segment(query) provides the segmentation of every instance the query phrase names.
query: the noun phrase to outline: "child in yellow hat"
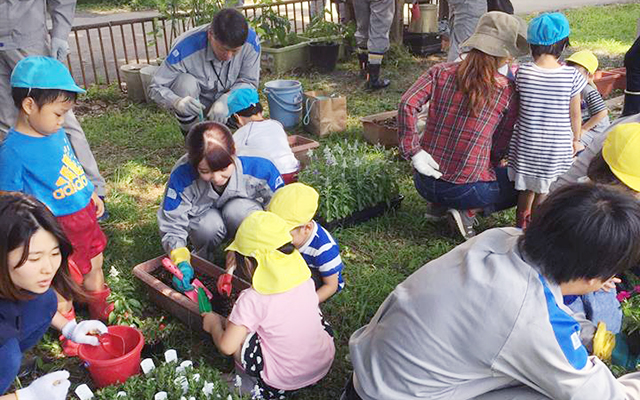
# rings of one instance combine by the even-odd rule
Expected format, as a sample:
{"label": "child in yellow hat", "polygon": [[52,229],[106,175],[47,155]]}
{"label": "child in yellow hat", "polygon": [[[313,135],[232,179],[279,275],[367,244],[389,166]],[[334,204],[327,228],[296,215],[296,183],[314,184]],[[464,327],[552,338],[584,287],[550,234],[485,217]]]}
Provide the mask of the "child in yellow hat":
{"label": "child in yellow hat", "polygon": [[342,276],[343,265],[340,255],[340,250],[336,241],[328,231],[313,219],[318,207],[319,194],[315,189],[302,183],[293,183],[281,188],[272,198],[268,206],[268,210],[278,215],[289,224],[294,245],[302,255],[310,269],[316,282],[319,301],[322,302],[344,288],[344,282]]}
{"label": "child in yellow hat", "polygon": [[292,391],[314,384],[326,375],[333,361],[335,350],[331,329],[323,320],[310,272],[299,252],[293,246],[288,224],[272,212],[257,211],[245,218],[238,230],[234,240],[226,249],[235,253],[237,265],[251,276],[252,287],[241,292],[229,316],[225,328],[221,316],[213,313],[203,313],[203,329],[211,334],[215,344],[221,353],[234,356],[236,362],[246,374],[255,379],[262,399],[285,399]]}
{"label": "child in yellow hat", "polygon": [[581,136],[580,141],[585,148],[593,141],[594,137],[603,134],[606,129],[610,124],[608,113],[609,111],[594,83],[594,75],[598,68],[598,59],[590,50],[582,50],[573,54],[566,60],[566,64],[577,69],[587,80],[589,84],[585,86],[581,93],[581,113],[582,117]]}

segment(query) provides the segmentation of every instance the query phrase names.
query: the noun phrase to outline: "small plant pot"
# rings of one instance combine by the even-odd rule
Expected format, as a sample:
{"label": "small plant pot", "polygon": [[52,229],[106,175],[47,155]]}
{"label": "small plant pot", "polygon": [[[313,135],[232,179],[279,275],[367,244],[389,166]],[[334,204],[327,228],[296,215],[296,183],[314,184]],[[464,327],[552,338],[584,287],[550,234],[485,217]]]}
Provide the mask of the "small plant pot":
{"label": "small plant pot", "polygon": [[322,226],[330,230],[340,227],[349,227],[369,220],[380,216],[389,211],[398,209],[404,197],[403,195],[399,194],[398,196],[392,199],[389,203],[383,202],[377,204],[355,212],[348,216],[347,217],[327,222],[319,218],[319,221]]}
{"label": "small plant pot", "polygon": [[338,43],[330,42],[313,42],[309,44],[311,64],[321,72],[326,72],[324,73],[332,72],[335,68],[337,63],[340,45]]}
{"label": "small plant pot", "polygon": [[397,147],[399,144],[397,120],[398,110],[385,112],[371,115],[360,118],[363,125],[363,136],[366,141],[372,144],[380,144],[386,147]]}
{"label": "small plant pot", "polygon": [[145,343],[142,350],[141,358],[158,358],[164,354],[166,347],[162,341],[160,341],[153,343]]}
{"label": "small plant pot", "polygon": [[[162,259],[167,257],[163,255],[137,265],[133,270],[134,275],[144,283],[152,301],[188,326],[192,331],[205,333],[202,329],[202,318],[199,311],[198,304],[190,300],[183,294],[178,292],[169,286],[170,278],[160,279],[168,273],[162,266]],[[211,303],[215,313],[217,309],[215,303],[221,296],[217,294],[216,283],[219,276],[225,273],[223,269],[193,254],[191,264],[195,272],[196,277],[202,281],[204,285],[208,287],[214,295]],[[251,285],[247,282],[235,276],[232,281],[232,297]],[[222,317],[226,318],[226,316],[217,311]]]}
{"label": "small plant pot", "polygon": [[301,167],[307,165],[309,161],[309,157],[307,156],[307,152],[312,149],[318,148],[320,146],[319,142],[305,137],[300,135],[292,135],[288,137],[289,145],[294,154],[295,158],[300,161]]}

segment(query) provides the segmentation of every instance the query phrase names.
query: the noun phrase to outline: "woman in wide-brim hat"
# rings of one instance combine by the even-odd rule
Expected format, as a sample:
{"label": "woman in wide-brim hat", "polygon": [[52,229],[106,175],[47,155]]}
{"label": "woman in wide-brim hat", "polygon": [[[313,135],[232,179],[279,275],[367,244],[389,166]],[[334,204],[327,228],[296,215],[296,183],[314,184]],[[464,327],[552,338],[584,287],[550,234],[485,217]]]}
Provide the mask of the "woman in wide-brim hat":
{"label": "woman in wide-brim hat", "polygon": [[[514,83],[498,71],[513,58],[527,52],[526,23],[517,17],[500,12],[489,12],[482,16],[474,34],[462,46],[470,49],[462,61],[435,65],[419,78],[404,94],[400,102],[398,118],[401,153],[410,160],[415,170],[414,179],[418,192],[432,204],[430,216],[438,217],[447,215],[455,228],[467,239],[474,235],[475,214],[482,210],[485,214],[515,206],[517,194],[507,176],[506,169],[500,162],[506,154],[518,112],[518,103]],[[421,137],[416,128],[416,115],[428,101],[429,109],[425,130]]]}

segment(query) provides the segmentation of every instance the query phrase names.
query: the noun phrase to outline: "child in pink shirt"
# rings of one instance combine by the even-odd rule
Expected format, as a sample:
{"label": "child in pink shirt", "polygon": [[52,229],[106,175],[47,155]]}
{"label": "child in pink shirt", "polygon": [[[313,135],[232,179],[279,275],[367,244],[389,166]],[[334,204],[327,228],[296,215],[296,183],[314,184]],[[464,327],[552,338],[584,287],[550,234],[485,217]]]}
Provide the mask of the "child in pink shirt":
{"label": "child in pink shirt", "polygon": [[252,287],[243,291],[238,297],[224,329],[220,315],[212,313],[203,314],[203,329],[211,334],[215,344],[222,354],[232,355],[248,375],[255,378],[263,399],[284,399],[293,391],[314,384],[326,375],[330,368],[335,352],[331,328],[324,322],[318,306],[319,302],[309,269],[301,255],[291,243],[292,239],[287,223],[272,212],[256,211],[246,218],[239,227],[234,241],[227,249],[236,253],[236,264],[252,278]]}

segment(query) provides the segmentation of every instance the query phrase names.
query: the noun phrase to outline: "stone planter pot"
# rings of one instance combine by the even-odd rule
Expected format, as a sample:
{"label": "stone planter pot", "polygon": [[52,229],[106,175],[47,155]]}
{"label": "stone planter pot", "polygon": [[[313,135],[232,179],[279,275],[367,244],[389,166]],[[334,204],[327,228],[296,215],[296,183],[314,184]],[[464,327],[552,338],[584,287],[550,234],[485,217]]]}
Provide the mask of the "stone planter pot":
{"label": "stone planter pot", "polygon": [[397,147],[399,144],[397,122],[397,118],[398,110],[383,112],[359,118],[363,125],[363,136],[366,141],[372,144],[380,144],[386,147]]}
{"label": "stone planter pot", "polygon": [[[188,326],[192,331],[205,333],[202,329],[202,318],[199,312],[198,304],[190,300],[183,294],[178,292],[158,277],[166,273],[160,261],[167,256],[163,255],[144,262],[134,267],[133,274],[143,282],[152,301]],[[204,285],[208,287],[214,295],[213,302],[218,298],[216,283],[219,276],[225,272],[223,269],[193,254],[191,264],[195,272],[196,277],[202,281]],[[232,297],[251,285],[247,282],[235,276],[232,282]],[[216,308],[214,304],[214,313]]]}
{"label": "stone planter pot", "polygon": [[294,155],[300,162],[301,168],[307,165],[309,161],[309,157],[307,156],[307,152],[312,149],[318,148],[320,146],[319,142],[300,135],[292,135],[288,137],[288,141],[292,151],[293,151]]}
{"label": "stone planter pot", "polygon": [[120,72],[122,73],[127,89],[127,97],[134,102],[145,102],[146,98],[144,89],[140,73],[141,69],[148,66],[148,64],[144,64],[130,63],[132,64],[127,64],[120,67]]}
{"label": "stone planter pot", "polygon": [[308,44],[308,39],[300,38],[301,42],[296,44],[280,48],[273,48],[266,44],[262,47],[261,62],[262,69],[275,74],[286,72],[298,68],[308,68],[310,65],[310,60]]}

